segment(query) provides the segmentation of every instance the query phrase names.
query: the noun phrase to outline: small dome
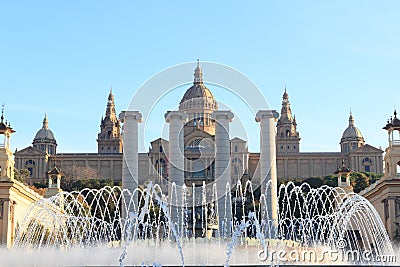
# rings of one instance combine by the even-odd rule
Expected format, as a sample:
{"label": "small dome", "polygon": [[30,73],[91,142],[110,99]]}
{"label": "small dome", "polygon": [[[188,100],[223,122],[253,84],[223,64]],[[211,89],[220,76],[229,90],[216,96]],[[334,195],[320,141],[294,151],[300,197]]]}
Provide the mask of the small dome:
{"label": "small dome", "polygon": [[48,127],[48,119],[46,114],[45,117],[43,121],[43,125],[41,129],[37,132],[33,141],[33,143],[40,142],[47,142],[56,143],[56,141],[53,133]]}
{"label": "small dome", "polygon": [[361,132],[358,128],[354,126],[354,119],[351,113],[350,112],[349,121],[349,125],[345,130],[343,133],[342,138],[342,142],[344,141],[359,140],[363,140],[363,137]]}

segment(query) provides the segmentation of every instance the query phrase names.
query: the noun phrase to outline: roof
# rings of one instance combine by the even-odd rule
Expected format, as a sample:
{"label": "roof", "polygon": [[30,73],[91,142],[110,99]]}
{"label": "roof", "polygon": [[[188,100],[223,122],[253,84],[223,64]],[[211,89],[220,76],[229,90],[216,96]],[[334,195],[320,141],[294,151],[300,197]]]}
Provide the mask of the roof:
{"label": "roof", "polygon": [[345,164],[343,159],[342,162],[342,166],[335,171],[334,174],[344,173],[348,173],[352,172],[351,168],[350,170]]}
{"label": "roof", "polygon": [[388,130],[392,128],[400,128],[400,121],[397,117],[397,112],[395,109],[394,114],[394,118],[391,117],[391,118],[387,120],[387,124],[383,127],[383,129]]}
{"label": "roof", "polygon": [[51,141],[55,141],[55,138],[53,132],[49,129],[41,128],[36,134],[34,139],[34,143],[36,141],[43,141],[47,140]]}
{"label": "roof", "polygon": [[242,139],[238,137],[235,137],[230,140],[232,142],[247,142],[247,141]]}
{"label": "roof", "polygon": [[55,163],[54,166],[48,173],[50,175],[63,175],[57,167]]}
{"label": "roof", "polygon": [[3,134],[7,132],[9,133],[13,133],[15,132],[10,125],[10,123],[7,124],[7,120],[4,124],[4,105],[3,105],[1,117],[0,124],[0,134]]}
{"label": "roof", "polygon": [[211,92],[205,85],[201,83],[202,84],[197,83],[199,84],[195,84],[187,90],[182,99],[180,103],[183,103],[189,100],[197,98],[206,98],[214,100],[214,97]]}

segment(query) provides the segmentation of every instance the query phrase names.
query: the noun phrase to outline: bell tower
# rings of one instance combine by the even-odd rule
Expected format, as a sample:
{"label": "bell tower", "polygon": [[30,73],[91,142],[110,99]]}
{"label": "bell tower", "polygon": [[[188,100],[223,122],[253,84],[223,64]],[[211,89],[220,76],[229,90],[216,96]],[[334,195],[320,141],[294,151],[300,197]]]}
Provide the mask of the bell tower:
{"label": "bell tower", "polygon": [[112,88],[111,88],[108,99],[105,117],[101,119],[100,130],[97,141],[98,143],[98,154],[115,153],[122,153],[122,137],[121,132],[120,121],[117,117],[115,109],[114,96],[112,92]]}
{"label": "bell tower", "polygon": [[286,85],[285,90],[282,99],[282,103],[281,114],[277,124],[276,150],[277,154],[290,154],[299,153],[300,140],[300,136],[297,130],[297,124],[295,116],[292,115],[292,113],[289,100],[289,96],[286,90]]}
{"label": "bell tower", "polygon": [[14,157],[12,152],[10,149],[10,137],[15,131],[11,128],[10,123],[4,122],[4,104],[2,107],[2,111],[0,125],[0,135],[3,135],[3,140],[0,140],[0,181],[14,181]]}

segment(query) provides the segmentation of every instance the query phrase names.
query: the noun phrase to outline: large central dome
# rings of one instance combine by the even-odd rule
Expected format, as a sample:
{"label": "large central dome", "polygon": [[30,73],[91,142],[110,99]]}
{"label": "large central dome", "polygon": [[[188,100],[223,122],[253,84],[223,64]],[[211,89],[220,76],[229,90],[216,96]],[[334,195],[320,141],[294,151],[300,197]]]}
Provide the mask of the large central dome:
{"label": "large central dome", "polygon": [[48,125],[48,120],[47,115],[45,115],[42,128],[37,132],[33,141],[33,147],[34,147],[43,151],[45,151],[50,154],[56,154],[56,151],[57,143],[53,133],[49,128]]}
{"label": "large central dome", "polygon": [[187,90],[182,99],[180,103],[182,104],[183,103],[186,101],[197,98],[208,98],[214,100],[214,98],[210,90],[203,84],[195,84]]}
{"label": "large central dome", "polygon": [[354,119],[351,113],[350,112],[349,121],[349,125],[343,133],[342,138],[342,142],[345,141],[353,141],[364,140],[360,130],[356,127],[355,128]]}
{"label": "large central dome", "polygon": [[194,80],[193,84],[185,93],[183,97],[180,102],[180,106],[179,109],[183,111],[188,111],[194,109],[198,110],[199,109],[208,109],[213,111],[218,109],[217,103],[213,95],[209,89],[204,85],[202,77],[202,70],[200,66],[199,62],[197,62],[197,66],[194,73]]}
{"label": "large central dome", "polygon": [[342,153],[348,153],[353,150],[357,149],[365,144],[365,142],[360,130],[356,127],[355,128],[354,119],[350,111],[349,121],[349,125],[343,133],[340,143]]}
{"label": "large central dome", "polygon": [[185,93],[179,104],[179,110],[185,112],[188,116],[188,121],[186,125],[187,133],[189,128],[194,131],[196,129],[200,129],[214,136],[215,131],[215,127],[214,122],[211,117],[211,115],[214,111],[218,110],[218,104],[210,90],[204,85],[202,77],[202,70],[200,66],[199,62],[197,62],[197,66],[194,72],[194,80],[193,84]]}
{"label": "large central dome", "polygon": [[42,127],[36,134],[33,142],[41,142],[46,141],[54,143],[56,143],[56,141],[53,132],[49,129],[48,124],[48,119],[46,114],[45,117],[43,121],[43,125]]}

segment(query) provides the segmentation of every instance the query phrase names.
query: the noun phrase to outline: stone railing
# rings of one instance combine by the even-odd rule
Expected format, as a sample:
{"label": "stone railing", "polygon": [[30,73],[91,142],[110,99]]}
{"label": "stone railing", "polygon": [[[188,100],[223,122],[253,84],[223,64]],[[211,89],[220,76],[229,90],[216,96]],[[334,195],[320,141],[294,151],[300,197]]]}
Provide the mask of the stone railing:
{"label": "stone railing", "polygon": [[400,140],[394,140],[390,142],[390,145],[393,146],[400,146]]}

